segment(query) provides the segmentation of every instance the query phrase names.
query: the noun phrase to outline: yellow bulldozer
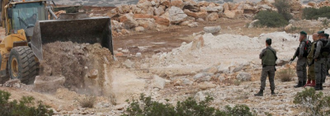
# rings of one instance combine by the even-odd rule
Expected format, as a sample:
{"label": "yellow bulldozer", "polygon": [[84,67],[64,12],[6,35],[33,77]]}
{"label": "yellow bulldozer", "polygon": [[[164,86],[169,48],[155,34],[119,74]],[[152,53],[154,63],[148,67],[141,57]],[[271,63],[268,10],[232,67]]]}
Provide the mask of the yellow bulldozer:
{"label": "yellow bulldozer", "polygon": [[1,0],[1,24],[5,29],[6,38],[1,38],[0,49],[0,78],[1,84],[9,79],[20,79],[22,83],[31,84],[34,82],[35,76],[38,76],[40,64],[39,62],[43,60],[43,52],[42,45],[45,44],[58,41],[70,41],[78,43],[100,43],[102,46],[107,48],[113,53],[111,30],[111,22],[109,17],[88,18],[78,19],[66,19],[50,20],[50,17],[56,17],[47,3],[48,2],[43,0],[37,1],[31,1],[25,2],[25,0],[19,2],[11,0]]}

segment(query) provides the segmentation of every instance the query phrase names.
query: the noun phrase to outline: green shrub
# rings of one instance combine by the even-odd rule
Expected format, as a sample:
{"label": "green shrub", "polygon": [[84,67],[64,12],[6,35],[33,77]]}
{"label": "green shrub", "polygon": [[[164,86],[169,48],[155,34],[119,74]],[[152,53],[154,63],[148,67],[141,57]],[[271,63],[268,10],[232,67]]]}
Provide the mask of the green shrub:
{"label": "green shrub", "polygon": [[283,16],[278,13],[274,11],[261,11],[255,16],[255,20],[256,19],[260,20],[256,23],[256,26],[258,26],[265,27],[263,26],[272,27],[281,27],[287,25],[289,23]]}
{"label": "green shrub", "polygon": [[322,7],[318,9],[314,8],[305,8],[303,11],[303,18],[311,20],[312,19],[318,19],[319,17],[323,17],[330,18],[330,7]]}
{"label": "green shrub", "polygon": [[307,113],[310,113],[310,115],[317,116],[329,115],[330,113],[329,107],[330,103],[330,96],[323,96],[323,94],[322,92],[316,93],[315,89],[313,88],[309,88],[311,89],[305,89],[304,91],[300,92],[299,92],[295,95],[294,102],[295,104],[299,104],[304,108],[305,108]]}
{"label": "green shrub", "polygon": [[8,102],[10,95],[10,93],[3,91],[0,90],[0,115],[3,116],[46,116],[53,115],[53,111],[52,110],[48,110],[49,106],[43,105],[41,101],[36,102],[38,103],[37,107],[35,107],[34,103],[34,99],[33,97],[29,97],[23,96],[19,101],[15,100],[10,102],[9,100]]}
{"label": "green shrub", "polygon": [[286,20],[288,21],[294,17],[290,14],[291,7],[288,0],[275,0],[274,4],[273,5],[278,9],[278,13],[282,15],[285,19]]}
{"label": "green shrub", "polygon": [[147,97],[143,94],[142,93],[139,100],[132,100],[132,102],[127,101],[130,104],[125,113],[123,116],[159,116],[157,115],[164,116],[254,116],[255,114],[251,112],[249,107],[245,105],[236,105],[236,106],[232,108],[233,107],[226,106],[224,111],[221,111],[212,107],[209,107],[209,103],[214,99],[208,96],[204,101],[202,101],[198,102],[192,98],[189,98],[184,101],[180,102],[181,101],[177,102],[177,103],[176,107],[168,103],[162,103],[155,101],[151,101],[151,97]]}

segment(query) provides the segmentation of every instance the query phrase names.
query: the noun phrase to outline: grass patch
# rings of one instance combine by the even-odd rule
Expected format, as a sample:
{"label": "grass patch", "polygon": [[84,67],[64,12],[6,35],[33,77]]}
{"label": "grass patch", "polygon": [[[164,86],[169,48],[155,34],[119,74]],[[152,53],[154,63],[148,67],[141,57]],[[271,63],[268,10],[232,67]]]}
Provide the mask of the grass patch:
{"label": "grass patch", "polygon": [[284,69],[277,71],[276,75],[281,81],[282,82],[288,82],[293,81],[293,77],[295,72],[294,71],[294,70],[290,68],[285,68],[287,69]]}
{"label": "grass patch", "polygon": [[85,97],[79,100],[78,101],[81,107],[86,108],[93,108],[96,101],[96,97],[94,96],[85,96]]}

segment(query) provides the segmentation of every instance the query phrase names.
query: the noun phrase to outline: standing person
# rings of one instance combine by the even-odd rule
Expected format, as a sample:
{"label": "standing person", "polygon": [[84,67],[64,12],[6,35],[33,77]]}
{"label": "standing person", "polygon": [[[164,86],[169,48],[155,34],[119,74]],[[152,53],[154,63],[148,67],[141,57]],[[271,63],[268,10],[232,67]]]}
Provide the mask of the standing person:
{"label": "standing person", "polygon": [[308,76],[307,74],[308,80],[305,86],[310,86],[315,87],[316,83],[315,82],[315,74],[316,76],[315,72],[314,65],[313,57],[315,49],[316,44],[318,39],[319,39],[318,36],[318,34],[316,33],[314,34],[313,35],[313,40],[310,51],[308,54],[307,59],[308,61],[307,62],[309,66],[308,71]]}
{"label": "standing person", "polygon": [[290,61],[293,61],[297,56],[298,58],[298,59],[296,67],[296,72],[298,76],[298,81],[297,85],[294,86],[295,88],[302,87],[306,84],[307,74],[306,70],[307,62],[307,58],[308,52],[307,54],[308,44],[311,44],[309,40],[307,38],[307,33],[303,31],[300,32],[300,37],[299,39],[300,43],[294,56]]}
{"label": "standing person", "polygon": [[265,42],[266,46],[266,48],[262,50],[262,51],[259,56],[259,57],[262,61],[262,67],[261,80],[260,78],[261,82],[260,91],[254,96],[263,96],[263,91],[265,88],[267,76],[269,77],[270,86],[271,90],[271,94],[273,95],[275,94],[274,89],[275,91],[275,85],[274,81],[275,73],[275,63],[277,59],[276,52],[271,46],[272,42],[273,41],[269,38],[267,38]]}
{"label": "standing person", "polygon": [[322,78],[325,78],[326,62],[325,62],[328,55],[324,54],[324,49],[322,49],[324,46],[325,45],[322,41],[326,40],[325,39],[324,31],[319,31],[318,33],[319,39],[316,44],[316,47],[314,55],[314,63],[316,78],[316,83],[315,90],[323,90],[323,88],[322,84],[324,79]]}
{"label": "standing person", "polygon": [[[330,66],[330,54],[329,54],[327,59],[327,63],[326,61],[327,65],[326,76],[330,76],[329,72]],[[324,34],[327,40],[329,41],[329,34],[326,33]],[[328,44],[325,46],[330,47],[330,43],[326,43]]]}

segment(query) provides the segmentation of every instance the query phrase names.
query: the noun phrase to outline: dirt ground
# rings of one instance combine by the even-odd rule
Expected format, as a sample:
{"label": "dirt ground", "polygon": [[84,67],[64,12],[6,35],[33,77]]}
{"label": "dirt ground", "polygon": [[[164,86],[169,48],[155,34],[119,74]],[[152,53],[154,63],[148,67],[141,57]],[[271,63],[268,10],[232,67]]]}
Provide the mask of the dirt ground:
{"label": "dirt ground", "polygon": [[[143,56],[148,57],[156,53],[163,52],[168,52],[175,48],[179,47],[183,42],[188,43],[192,41],[191,34],[202,32],[205,26],[221,26],[221,30],[220,34],[239,34],[248,36],[253,37],[258,36],[263,33],[267,33],[277,31],[282,31],[282,28],[256,28],[250,29],[244,27],[252,20],[246,19],[236,19],[234,20],[223,18],[217,21],[207,22],[200,22],[198,27],[192,27],[194,28],[173,25],[163,31],[149,30],[145,32],[133,32],[128,35],[116,37],[113,38],[114,43],[114,50],[117,50],[118,48],[127,49],[129,50],[129,54],[125,54],[124,57],[129,55],[130,54],[134,55],[139,51]],[[142,47],[149,48],[146,50],[139,50],[138,47]]]}

